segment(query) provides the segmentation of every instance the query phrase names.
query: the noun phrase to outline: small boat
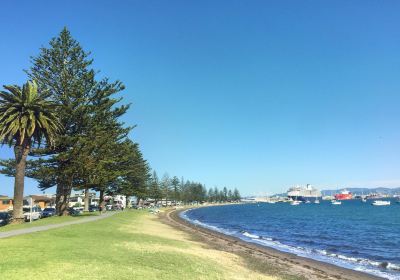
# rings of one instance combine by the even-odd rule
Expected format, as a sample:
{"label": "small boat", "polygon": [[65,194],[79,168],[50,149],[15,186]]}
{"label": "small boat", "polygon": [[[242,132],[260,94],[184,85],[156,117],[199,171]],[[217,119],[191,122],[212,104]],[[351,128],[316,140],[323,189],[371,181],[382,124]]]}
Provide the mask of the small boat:
{"label": "small boat", "polygon": [[372,205],[377,206],[387,206],[391,204],[391,202],[389,201],[380,200],[376,200],[374,201],[373,201]]}
{"label": "small boat", "polygon": [[295,200],[293,201],[291,201],[290,204],[294,206],[296,206],[300,204],[301,202],[302,201]]}
{"label": "small boat", "polygon": [[318,196],[316,196],[314,202],[314,204],[320,204],[320,199],[319,201]]}
{"label": "small boat", "polygon": [[307,204],[311,203],[311,201],[307,200],[304,202]]}
{"label": "small boat", "polygon": [[333,205],[341,205],[342,202],[337,200],[332,200],[331,203]]}
{"label": "small boat", "polygon": [[362,191],[361,200],[361,201],[365,203],[366,201],[367,203],[366,195],[365,197]]}

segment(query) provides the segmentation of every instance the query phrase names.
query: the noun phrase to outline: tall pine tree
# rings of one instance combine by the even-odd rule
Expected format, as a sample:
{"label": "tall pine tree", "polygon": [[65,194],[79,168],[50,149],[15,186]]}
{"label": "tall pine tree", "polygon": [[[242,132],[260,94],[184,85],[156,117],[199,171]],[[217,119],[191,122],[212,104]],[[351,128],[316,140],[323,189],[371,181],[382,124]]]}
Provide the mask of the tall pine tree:
{"label": "tall pine tree", "polygon": [[[101,107],[102,102],[107,102],[111,99],[113,104],[120,100],[111,97],[115,94],[125,89],[122,83],[118,81],[111,83],[105,78],[99,82],[95,80],[96,72],[91,67],[93,60],[89,58],[90,53],[84,51],[78,42],[73,38],[65,27],[57,37],[52,39],[48,48],[42,47],[38,56],[32,58],[32,67],[26,71],[29,77],[37,81],[40,89],[48,91],[51,95],[52,100],[59,105],[57,113],[66,132],[55,140],[55,151],[45,150],[37,150],[34,154],[46,157],[40,161],[32,175],[38,180],[42,189],[57,185],[56,202],[56,210],[59,215],[66,214],[71,190],[76,185],[82,184],[83,180],[81,170],[82,164],[78,159],[88,143],[93,139],[93,132],[97,126],[92,120],[94,115],[98,114]],[[120,107],[121,112],[126,111],[126,107]],[[105,106],[104,111],[110,110],[110,106]]]}

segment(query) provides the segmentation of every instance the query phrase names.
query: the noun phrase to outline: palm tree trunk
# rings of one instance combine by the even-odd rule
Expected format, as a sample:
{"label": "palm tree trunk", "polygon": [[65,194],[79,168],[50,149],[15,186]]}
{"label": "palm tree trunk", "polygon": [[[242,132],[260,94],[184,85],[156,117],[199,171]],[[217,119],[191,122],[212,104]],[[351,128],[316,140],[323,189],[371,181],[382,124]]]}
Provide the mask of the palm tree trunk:
{"label": "palm tree trunk", "polygon": [[15,171],[16,169],[14,188],[13,211],[13,223],[22,223],[24,218],[23,213],[23,201],[24,185],[24,181],[26,165],[26,160],[30,149],[29,145],[19,145],[14,147],[14,150],[16,162]]}
{"label": "palm tree trunk", "polygon": [[87,186],[85,189],[84,205],[84,211],[87,212],[89,211],[89,203],[90,205],[89,199],[90,201],[89,196],[89,189]]}

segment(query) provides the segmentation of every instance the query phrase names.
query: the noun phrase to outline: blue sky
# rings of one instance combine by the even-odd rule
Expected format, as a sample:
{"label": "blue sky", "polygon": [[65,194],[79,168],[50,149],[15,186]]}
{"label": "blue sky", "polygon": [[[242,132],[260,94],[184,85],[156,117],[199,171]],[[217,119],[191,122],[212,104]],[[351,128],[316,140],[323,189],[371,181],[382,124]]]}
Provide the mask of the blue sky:
{"label": "blue sky", "polygon": [[[207,187],[237,187],[243,195],[281,192],[293,185],[310,183],[320,188],[365,187],[382,186],[391,187],[400,186],[400,113],[400,33],[399,2],[394,1],[102,1],[9,1],[1,3],[2,21],[0,28],[0,84],[21,84],[27,79],[22,70],[29,67],[29,56],[34,55],[66,26],[85,49],[91,51],[101,75],[121,80],[126,84],[125,101],[134,104],[124,119],[128,125],[138,124],[130,136],[141,145],[144,154],[153,168],[161,175],[165,172],[205,183]],[[12,195],[13,179],[0,176],[0,193]],[[27,180],[26,193],[38,193],[35,180]],[[5,147],[0,149],[2,158],[13,157],[11,150]]]}

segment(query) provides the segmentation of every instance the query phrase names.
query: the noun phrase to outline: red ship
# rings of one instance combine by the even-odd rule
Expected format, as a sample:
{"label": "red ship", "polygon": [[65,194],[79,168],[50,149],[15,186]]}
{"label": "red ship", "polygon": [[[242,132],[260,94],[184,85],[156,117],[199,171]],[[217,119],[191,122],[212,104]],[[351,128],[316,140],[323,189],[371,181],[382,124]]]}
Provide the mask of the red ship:
{"label": "red ship", "polygon": [[346,190],[344,190],[339,193],[340,194],[335,194],[335,199],[338,200],[348,200],[353,198],[353,197],[352,193]]}

